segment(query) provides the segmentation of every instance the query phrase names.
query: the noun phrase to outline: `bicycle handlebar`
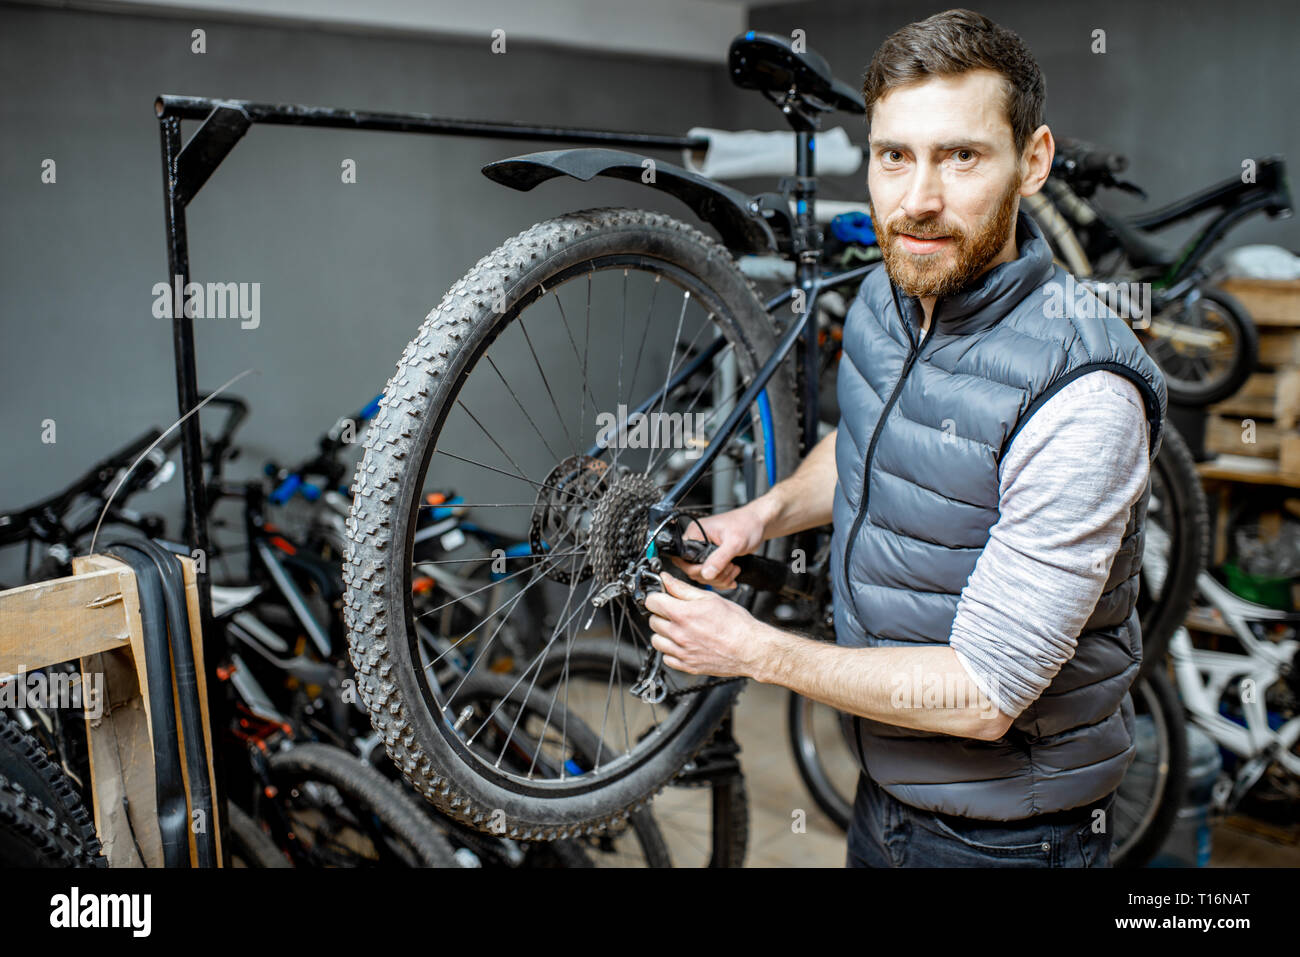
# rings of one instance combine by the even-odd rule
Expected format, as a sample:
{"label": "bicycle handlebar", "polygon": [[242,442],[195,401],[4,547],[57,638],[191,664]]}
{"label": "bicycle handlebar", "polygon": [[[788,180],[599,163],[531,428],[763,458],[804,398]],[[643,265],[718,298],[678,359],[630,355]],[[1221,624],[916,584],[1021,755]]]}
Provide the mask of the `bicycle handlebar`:
{"label": "bicycle handlebar", "polygon": [[[52,496],[12,513],[0,515],[0,545],[6,545],[25,540],[32,531],[31,524],[33,520],[46,524],[50,518],[60,522],[69,505],[81,494],[103,499],[109,490],[109,485],[120,472],[131,465],[161,435],[160,430],[154,428],[142,434],[100,461],[69,486]],[[126,498],[153,478],[157,470],[142,468],[133,473],[117,504],[122,505]]]}
{"label": "bicycle handlebar", "polygon": [[[334,487],[346,470],[338,461],[338,452],[352,443],[345,439],[341,430],[335,435],[332,430],[319,438],[317,454],[291,469],[283,469],[273,462],[267,463],[265,470],[268,475],[279,480],[267,499],[273,504],[283,505],[300,493],[307,501],[316,501],[325,489],[320,485],[305,481],[305,476],[319,476],[326,479],[324,487]],[[382,393],[375,397],[355,415],[358,424],[369,420],[377,413]]]}
{"label": "bicycle handlebar", "polygon": [[[792,572],[785,562],[756,555],[740,555],[731,560],[739,569],[737,583],[751,586],[757,590],[788,594],[797,597],[807,597],[806,577]],[[680,527],[675,522],[672,526],[662,529],[656,537],[656,544],[664,553],[676,555],[693,564],[702,563],[717,549],[716,545],[701,540],[683,538]]]}

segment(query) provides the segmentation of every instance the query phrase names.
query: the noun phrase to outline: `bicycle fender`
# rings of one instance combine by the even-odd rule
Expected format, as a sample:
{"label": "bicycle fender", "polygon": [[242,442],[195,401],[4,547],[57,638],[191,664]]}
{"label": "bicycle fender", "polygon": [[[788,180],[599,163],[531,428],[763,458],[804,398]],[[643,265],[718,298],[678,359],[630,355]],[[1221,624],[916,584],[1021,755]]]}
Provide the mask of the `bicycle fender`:
{"label": "bicycle fender", "polygon": [[[603,176],[643,183],[651,188],[671,194],[689,206],[699,218],[717,230],[728,249],[740,253],[761,254],[777,251],[777,239],[760,212],[764,205],[744,192],[725,186],[682,167],[625,151],[602,148],[571,148],[524,154],[495,161],[482,167],[483,174],[493,181],[520,191],[528,191],[541,183],[559,176],[568,176],[585,182]],[[652,167],[654,175],[646,182],[645,173]]]}

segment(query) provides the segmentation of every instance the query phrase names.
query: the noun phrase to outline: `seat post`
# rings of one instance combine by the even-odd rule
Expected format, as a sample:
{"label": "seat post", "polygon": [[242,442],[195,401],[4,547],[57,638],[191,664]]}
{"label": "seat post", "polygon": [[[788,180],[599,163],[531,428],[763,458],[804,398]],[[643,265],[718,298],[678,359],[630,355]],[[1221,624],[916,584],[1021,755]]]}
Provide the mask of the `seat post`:
{"label": "seat post", "polygon": [[[809,312],[815,310],[816,286],[822,252],[822,237],[816,221],[815,124],[813,129],[796,129],[796,162],[791,194],[795,204],[793,250],[797,255],[796,280],[803,293],[804,309]],[[803,367],[805,390],[803,428],[804,449],[810,450],[816,442],[819,417],[818,387],[818,323],[810,319],[803,327]]]}

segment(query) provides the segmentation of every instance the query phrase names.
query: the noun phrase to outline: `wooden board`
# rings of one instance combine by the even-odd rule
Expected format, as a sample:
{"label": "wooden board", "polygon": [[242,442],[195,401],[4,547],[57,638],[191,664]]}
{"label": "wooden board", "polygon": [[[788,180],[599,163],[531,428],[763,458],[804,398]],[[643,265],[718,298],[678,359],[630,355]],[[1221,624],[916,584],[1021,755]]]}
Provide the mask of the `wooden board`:
{"label": "wooden board", "polygon": [[125,649],[96,655],[80,660],[84,681],[92,674],[103,675],[105,693],[99,718],[86,717],[95,826],[110,867],[161,867],[164,861],[156,811],[156,791],[150,718],[136,675],[135,659]]}
{"label": "wooden board", "polygon": [[1197,464],[1197,471],[1203,480],[1214,480],[1249,484],[1272,485],[1300,489],[1300,473],[1283,473],[1276,460],[1222,454],[1209,461]]}
{"label": "wooden board", "polygon": [[1275,423],[1261,419],[1253,419],[1253,441],[1249,442],[1244,439],[1252,434],[1242,417],[1207,416],[1204,446],[1207,452],[1276,460],[1279,456],[1284,431]]}
{"label": "wooden board", "polygon": [[1292,428],[1300,416],[1300,368],[1283,368],[1276,371],[1263,371],[1252,374],[1237,392],[1225,400],[1208,407],[1210,415],[1273,420],[1284,429]]}
{"label": "wooden board", "polygon": [[1237,392],[1225,400],[1210,406],[1208,412],[1216,415],[1271,419],[1275,418],[1274,409],[1277,375],[1271,372],[1258,372],[1250,375]]}
{"label": "wooden board", "polygon": [[[110,556],[94,555],[73,560],[74,576],[0,592],[0,669],[20,672],[74,659],[80,662],[82,689],[98,689],[102,696],[85,707],[95,825],[111,866],[163,866],[161,836],[157,821],[153,739],[139,599],[133,570],[126,564]],[[200,709],[203,718],[209,779],[216,782],[210,726],[195,568],[192,559],[180,557],[186,595]],[[190,816],[190,863],[197,864],[196,828],[213,832],[220,861],[220,833],[215,801],[212,821],[196,820],[189,782],[185,780]],[[178,744],[183,755],[183,729],[178,718]],[[177,705],[177,686],[172,675],[172,705]]]}
{"label": "wooden board", "polygon": [[139,600],[133,569],[117,559],[101,554],[73,559],[74,572],[87,575],[111,571],[123,574],[127,583],[123,590],[125,615],[129,626],[129,644],[108,654],[80,658],[84,683],[94,674],[101,676],[106,698],[99,718],[86,717],[87,735],[96,829],[111,867],[161,867],[163,863],[161,836],[157,821],[151,721]]}
{"label": "wooden board", "polygon": [[90,568],[88,574],[36,583],[0,592],[0,672],[14,674],[124,646],[128,643],[129,633],[124,595],[129,591],[134,596],[134,576],[124,565],[107,568]]}
{"label": "wooden board", "polygon": [[1300,366],[1300,328],[1293,329],[1264,327],[1259,330],[1259,365],[1268,367]]}
{"label": "wooden board", "polygon": [[1300,326],[1300,280],[1271,280],[1232,278],[1221,283],[1221,288],[1240,301],[1258,326]]}
{"label": "wooden board", "polygon": [[186,763],[183,759],[185,745],[183,729],[180,722],[179,694],[173,675],[173,693],[178,716],[179,751],[182,756],[181,764],[190,814],[191,826],[189,833],[192,863],[197,866],[197,834],[204,828],[213,834],[217,861],[222,859],[219,821],[220,817],[220,803],[216,797],[216,774],[213,753],[212,731],[208,724],[208,700],[201,628],[195,563],[190,558],[181,558],[189,616],[189,628],[195,666],[195,675],[200,713],[203,719],[208,778],[212,795],[213,820],[201,821],[196,815]]}

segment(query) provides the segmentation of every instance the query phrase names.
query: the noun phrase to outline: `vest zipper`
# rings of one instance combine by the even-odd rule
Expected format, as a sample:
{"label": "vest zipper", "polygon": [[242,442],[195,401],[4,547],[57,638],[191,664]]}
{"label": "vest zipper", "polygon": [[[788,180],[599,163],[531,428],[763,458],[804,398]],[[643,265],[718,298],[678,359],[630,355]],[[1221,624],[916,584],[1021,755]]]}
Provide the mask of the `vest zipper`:
{"label": "vest zipper", "polygon": [[[920,353],[921,348],[899,306],[896,293],[891,282],[891,292],[894,296],[894,302],[905,331],[909,337],[910,349],[899,378],[882,410],[870,440],[864,463],[861,494],[858,509],[847,541],[843,569],[846,593],[850,586],[849,567],[857,535],[867,513],[870,470],[878,441],[888,416],[898,400],[907,377]],[[932,313],[931,324],[938,307],[937,298]]]}

